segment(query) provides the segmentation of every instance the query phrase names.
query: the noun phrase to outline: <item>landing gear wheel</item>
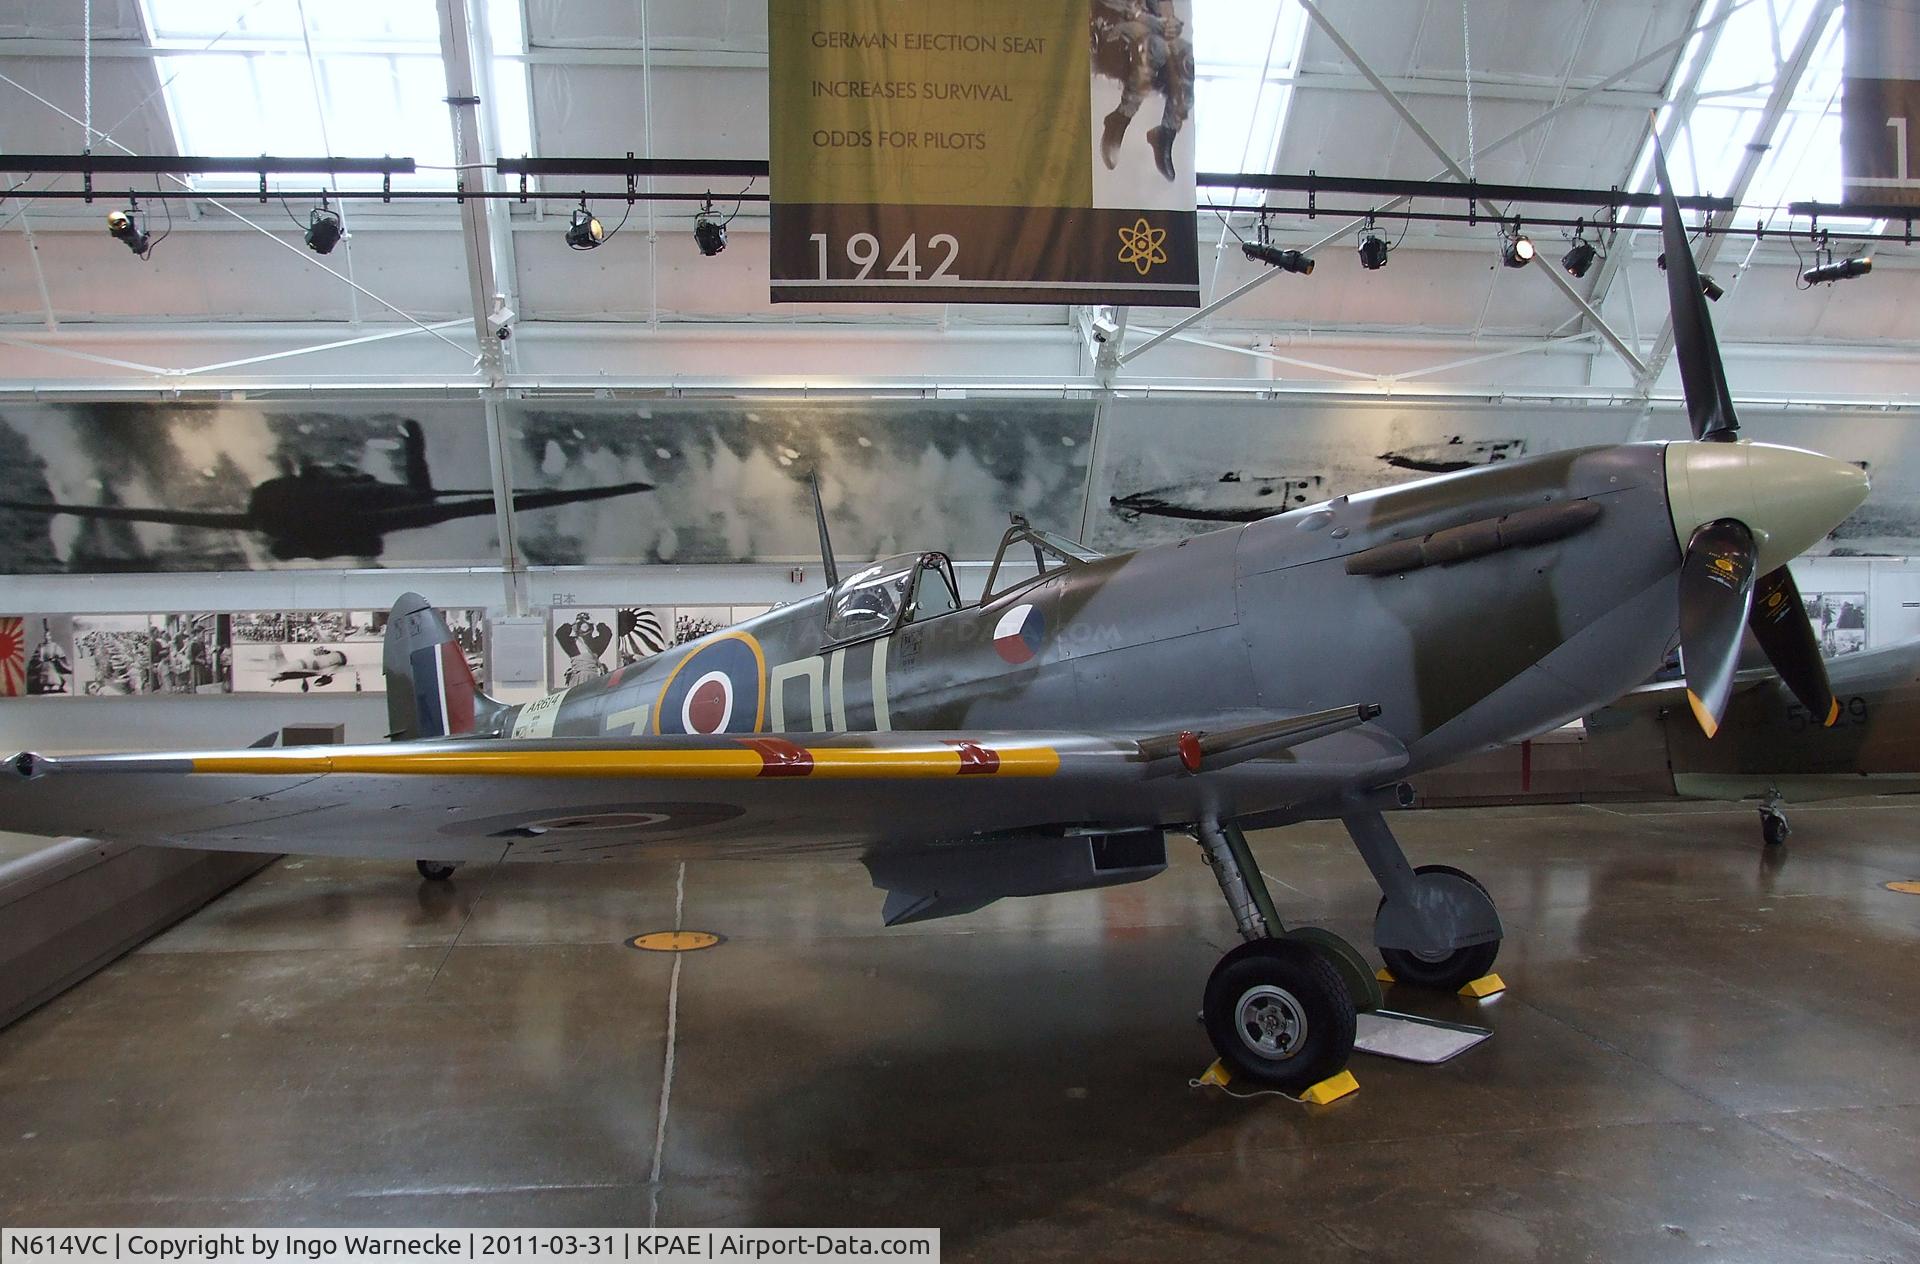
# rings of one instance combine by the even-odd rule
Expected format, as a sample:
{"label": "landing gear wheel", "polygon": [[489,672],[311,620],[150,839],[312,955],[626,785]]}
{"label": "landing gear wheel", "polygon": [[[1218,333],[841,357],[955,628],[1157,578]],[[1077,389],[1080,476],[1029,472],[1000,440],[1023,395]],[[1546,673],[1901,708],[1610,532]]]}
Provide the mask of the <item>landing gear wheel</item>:
{"label": "landing gear wheel", "polygon": [[440,882],[450,880],[459,864],[452,862],[440,862],[425,860],[416,861],[416,867],[421,877],[428,881]]}
{"label": "landing gear wheel", "polygon": [[1770,848],[1782,846],[1790,835],[1790,827],[1786,815],[1776,812],[1762,811],[1761,816],[1763,843]]}
{"label": "landing gear wheel", "polygon": [[[1497,958],[1501,940],[1494,940],[1440,954],[1430,954],[1385,947],[1380,948],[1383,961],[1397,982],[1455,992],[1468,983],[1487,974]],[[1485,886],[1465,871],[1446,865],[1427,865],[1416,868],[1415,874],[1444,873],[1465,880],[1485,893]]]}
{"label": "landing gear wheel", "polygon": [[1215,1051],[1235,1076],[1295,1095],[1341,1071],[1349,1060],[1355,1037],[1355,1012],[1351,996],[1333,966],[1311,947],[1295,941],[1263,939],[1246,942],[1227,954],[1213,970],[1205,990],[1203,1020]]}

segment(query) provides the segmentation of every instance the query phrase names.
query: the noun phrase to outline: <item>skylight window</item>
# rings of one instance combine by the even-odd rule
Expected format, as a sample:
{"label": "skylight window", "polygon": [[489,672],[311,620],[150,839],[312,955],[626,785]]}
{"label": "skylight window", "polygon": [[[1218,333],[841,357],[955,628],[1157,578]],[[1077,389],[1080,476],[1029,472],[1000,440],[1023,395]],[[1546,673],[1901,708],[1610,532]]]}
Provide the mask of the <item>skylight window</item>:
{"label": "skylight window", "polygon": [[[278,0],[143,0],[178,149],[185,154],[223,156],[265,154],[411,157],[424,167],[450,167],[455,161],[435,0],[327,0],[309,5]],[[495,55],[492,85],[501,154],[520,155],[530,151],[530,125],[518,0],[487,0],[487,18]],[[448,171],[423,170],[410,177],[395,177],[395,187],[447,185]],[[250,177],[200,176],[194,183],[207,188],[245,187]],[[377,187],[379,176],[339,177],[339,185]],[[306,188],[312,179],[285,181]]]}
{"label": "skylight window", "polygon": [[[1728,195],[1741,162],[1755,136],[1781,65],[1804,35],[1814,0],[1749,0],[1732,14],[1700,78],[1700,96],[1669,152],[1669,166],[1678,194]],[[1784,207],[1795,201],[1840,202],[1840,112],[1844,54],[1844,24],[1837,11],[1827,23],[1742,203],[1746,206],[1779,208],[1768,220],[1776,229],[1790,226]],[[1635,187],[1651,187],[1652,146],[1648,143],[1635,168]],[[1674,106],[1669,105],[1660,114],[1663,129]]]}
{"label": "skylight window", "polygon": [[[1194,39],[1196,66],[1196,158],[1198,170],[1226,172],[1271,172],[1287,113],[1307,27],[1305,12],[1294,0],[1194,0]],[[1258,203],[1265,195],[1256,190],[1241,190],[1239,200]],[[1224,189],[1201,193],[1216,200],[1228,195]]]}

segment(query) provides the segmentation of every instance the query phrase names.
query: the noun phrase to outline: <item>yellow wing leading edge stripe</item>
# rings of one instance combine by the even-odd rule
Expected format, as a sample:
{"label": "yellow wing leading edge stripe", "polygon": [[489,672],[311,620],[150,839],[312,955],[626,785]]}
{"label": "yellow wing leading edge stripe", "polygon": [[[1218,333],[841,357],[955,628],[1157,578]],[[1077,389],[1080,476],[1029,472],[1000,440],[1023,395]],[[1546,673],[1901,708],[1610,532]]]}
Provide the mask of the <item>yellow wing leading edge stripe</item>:
{"label": "yellow wing leading edge stripe", "polygon": [[1049,777],[1059,772],[1060,752],[1050,746],[996,750],[969,743],[917,750],[850,748],[806,748],[777,739],[761,738],[730,748],[682,750],[557,750],[553,751],[419,750],[346,754],[250,752],[192,758],[191,772],[203,774],[281,775],[355,774],[614,778],[625,777],[735,779],[788,776],[834,779],[888,779],[933,778],[977,774],[1007,777]]}

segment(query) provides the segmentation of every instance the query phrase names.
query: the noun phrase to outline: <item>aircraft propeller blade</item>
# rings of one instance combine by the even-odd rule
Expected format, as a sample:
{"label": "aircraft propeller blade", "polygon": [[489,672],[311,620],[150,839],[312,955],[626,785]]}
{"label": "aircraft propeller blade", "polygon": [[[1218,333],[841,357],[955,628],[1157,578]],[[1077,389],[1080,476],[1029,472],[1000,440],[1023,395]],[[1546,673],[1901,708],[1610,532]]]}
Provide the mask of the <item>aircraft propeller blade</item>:
{"label": "aircraft propeller blade", "polygon": [[1730,695],[1755,586],[1756,545],[1750,529],[1736,520],[1721,518],[1697,528],[1689,542],[1680,575],[1681,666],[1686,680],[1688,701],[1696,719],[1708,739],[1716,735]]}
{"label": "aircraft propeller blade", "polygon": [[1839,716],[1839,703],[1833,694],[1816,637],[1796,584],[1786,566],[1781,566],[1761,577],[1756,584],[1749,620],[1750,628],[1784,683],[1812,716],[1825,726],[1832,726]]}
{"label": "aircraft propeller blade", "polygon": [[1655,141],[1655,164],[1660,192],[1662,238],[1675,351],[1679,365],[1692,433],[1696,440],[1732,441],[1739,428],[1703,291],[1656,130]]}

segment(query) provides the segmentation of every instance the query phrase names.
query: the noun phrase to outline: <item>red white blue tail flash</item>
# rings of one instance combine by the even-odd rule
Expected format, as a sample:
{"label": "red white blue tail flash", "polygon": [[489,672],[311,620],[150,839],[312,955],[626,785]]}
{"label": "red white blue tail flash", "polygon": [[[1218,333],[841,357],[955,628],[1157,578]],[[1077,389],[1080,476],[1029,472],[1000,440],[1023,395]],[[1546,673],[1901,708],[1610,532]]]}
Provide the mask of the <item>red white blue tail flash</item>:
{"label": "red white blue tail flash", "polygon": [[473,731],[475,724],[475,701],[477,686],[462,650],[456,642],[448,640],[436,645],[422,646],[412,651],[410,658],[416,715],[422,738],[456,735]]}

